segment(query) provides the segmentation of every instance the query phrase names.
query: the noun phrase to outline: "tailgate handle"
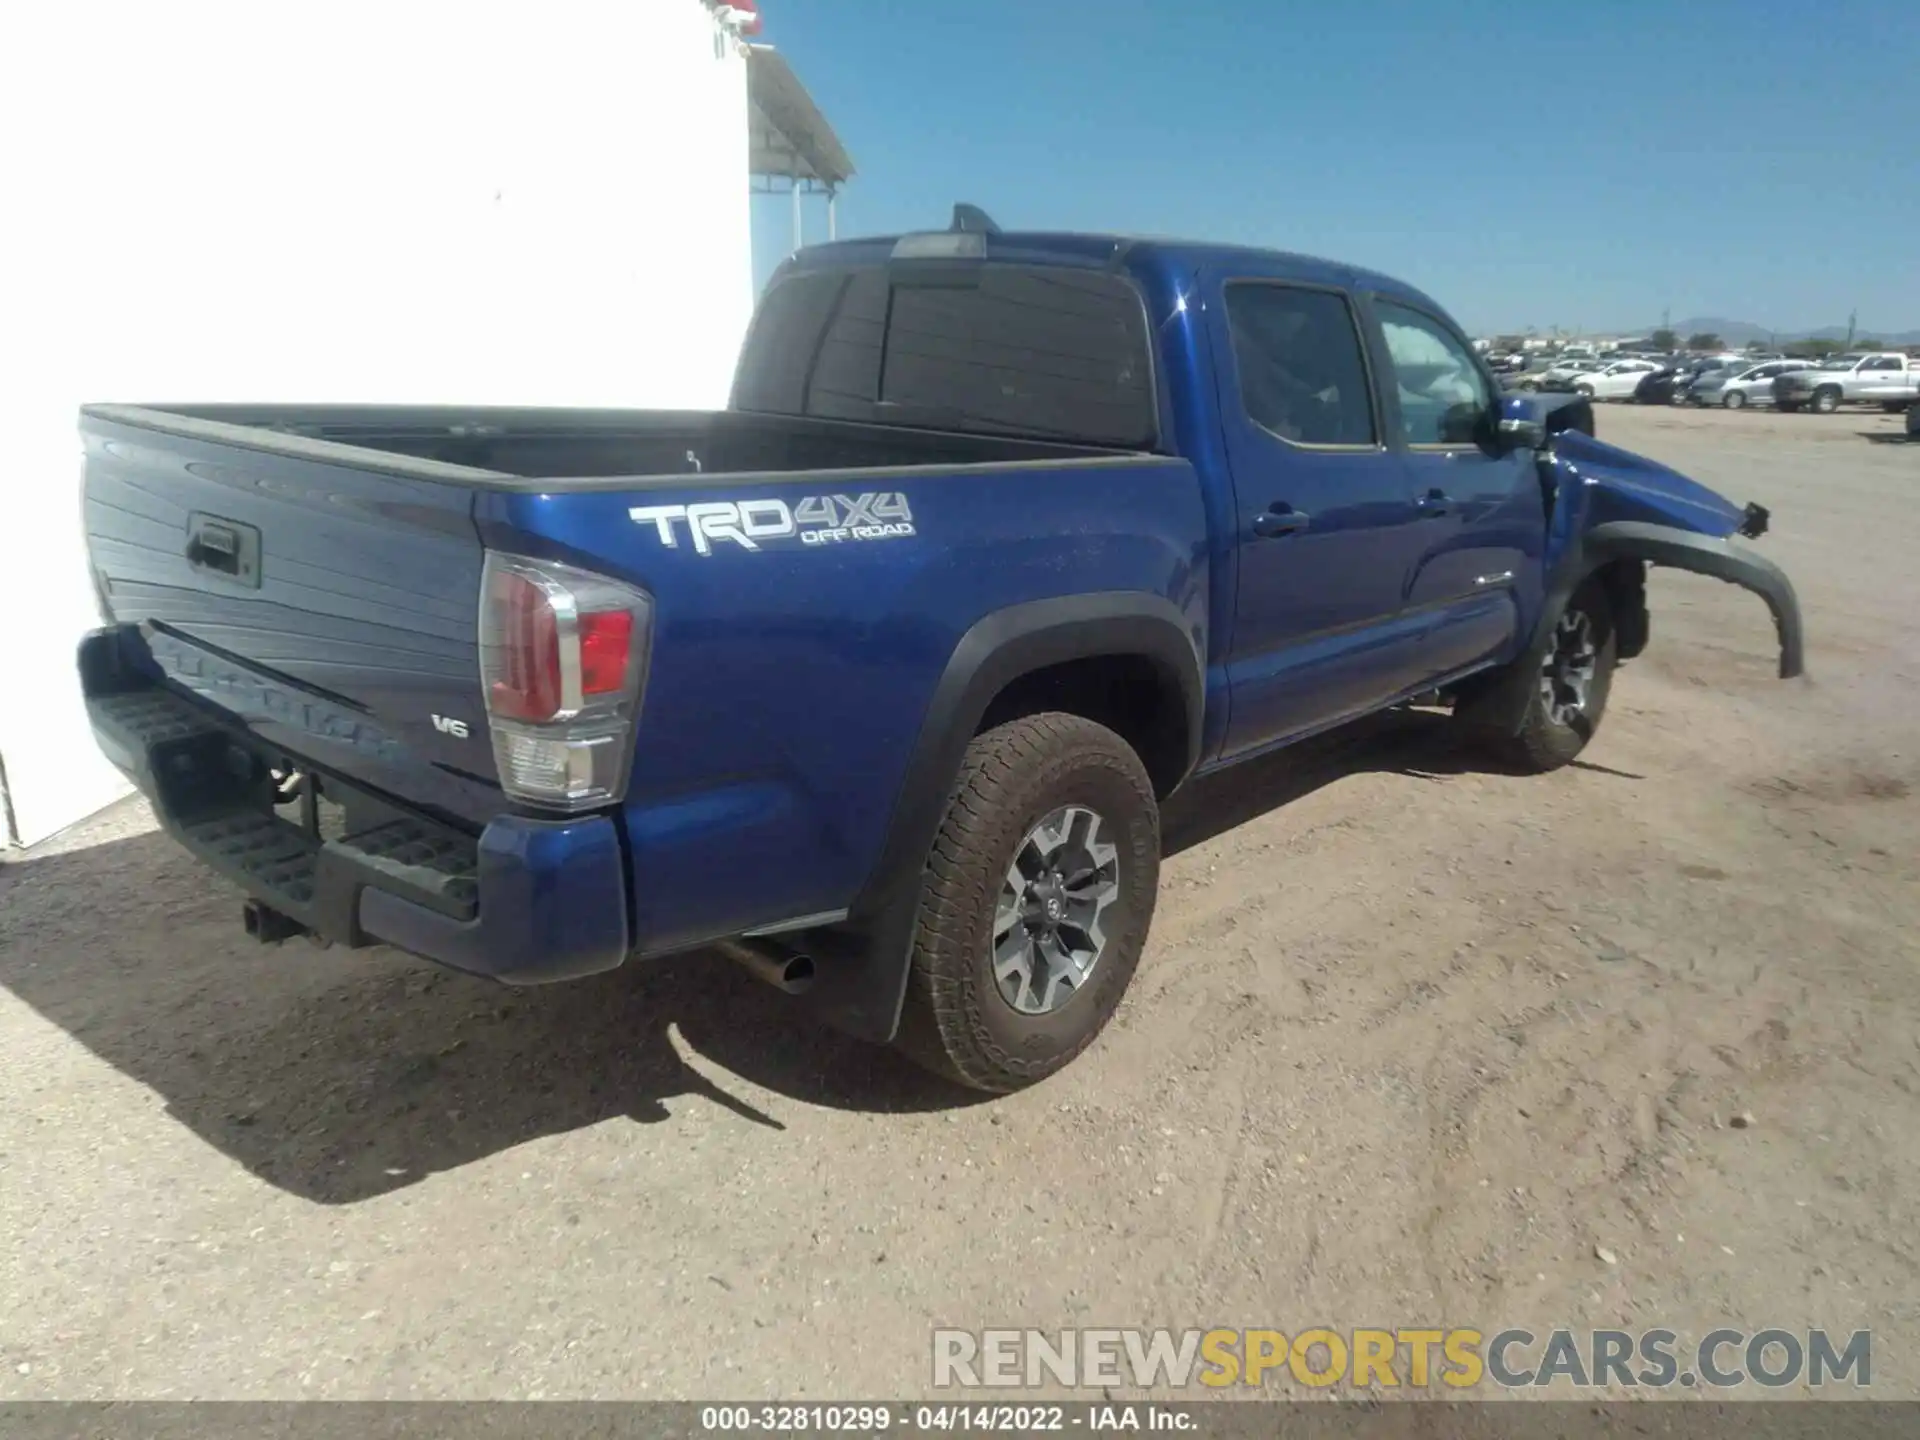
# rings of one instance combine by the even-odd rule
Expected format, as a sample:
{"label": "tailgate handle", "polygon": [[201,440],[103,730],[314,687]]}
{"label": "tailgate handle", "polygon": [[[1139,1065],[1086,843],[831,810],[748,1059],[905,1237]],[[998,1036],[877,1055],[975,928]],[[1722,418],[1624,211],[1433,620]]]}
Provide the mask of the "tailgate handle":
{"label": "tailgate handle", "polygon": [[191,567],[198,571],[216,573],[256,588],[260,582],[260,541],[258,528],[212,516],[196,513],[190,517],[185,555]]}

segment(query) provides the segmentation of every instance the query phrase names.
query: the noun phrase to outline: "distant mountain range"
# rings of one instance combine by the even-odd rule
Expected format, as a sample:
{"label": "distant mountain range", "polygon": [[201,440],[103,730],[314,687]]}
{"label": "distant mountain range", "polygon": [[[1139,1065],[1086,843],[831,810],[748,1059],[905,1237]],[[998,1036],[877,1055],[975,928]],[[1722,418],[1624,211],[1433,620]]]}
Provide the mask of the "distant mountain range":
{"label": "distant mountain range", "polygon": [[[1670,328],[1683,339],[1694,334],[1713,334],[1729,345],[1742,346],[1765,342],[1782,343],[1801,340],[1845,340],[1848,326],[1841,324],[1812,330],[1772,331],[1765,327],[1741,321],[1717,317],[1694,317],[1672,323]],[[1901,346],[1920,344],[1920,330],[1889,332],[1875,329],[1867,325],[1855,326],[1856,337],[1875,339],[1886,345]],[[1659,326],[1650,326],[1638,333],[1650,334]]]}

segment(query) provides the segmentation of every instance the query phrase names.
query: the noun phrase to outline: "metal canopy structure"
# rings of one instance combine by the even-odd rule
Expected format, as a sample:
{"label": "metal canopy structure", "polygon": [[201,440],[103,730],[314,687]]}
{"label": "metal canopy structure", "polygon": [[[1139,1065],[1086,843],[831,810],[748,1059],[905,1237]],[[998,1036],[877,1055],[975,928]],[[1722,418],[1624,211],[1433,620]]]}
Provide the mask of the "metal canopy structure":
{"label": "metal canopy structure", "polygon": [[771,192],[784,179],[793,197],[794,247],[799,248],[803,240],[801,196],[821,192],[827,196],[828,238],[834,238],[836,226],[835,202],[839,188],[856,173],[851,158],[783,56],[769,45],[746,46],[749,117],[749,172],[757,188]]}

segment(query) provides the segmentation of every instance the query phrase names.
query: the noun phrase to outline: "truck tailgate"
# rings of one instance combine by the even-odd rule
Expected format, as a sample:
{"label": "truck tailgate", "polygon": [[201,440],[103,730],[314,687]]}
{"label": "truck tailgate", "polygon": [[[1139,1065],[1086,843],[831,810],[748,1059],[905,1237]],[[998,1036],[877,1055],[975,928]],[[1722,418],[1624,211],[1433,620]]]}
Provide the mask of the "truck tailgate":
{"label": "truck tailgate", "polygon": [[271,747],[475,826],[503,808],[487,738],[477,653],[476,617],[483,552],[471,515],[472,491],[458,484],[130,426],[91,410],[83,416],[85,526],[104,607],[126,632],[137,663],[234,716]]}

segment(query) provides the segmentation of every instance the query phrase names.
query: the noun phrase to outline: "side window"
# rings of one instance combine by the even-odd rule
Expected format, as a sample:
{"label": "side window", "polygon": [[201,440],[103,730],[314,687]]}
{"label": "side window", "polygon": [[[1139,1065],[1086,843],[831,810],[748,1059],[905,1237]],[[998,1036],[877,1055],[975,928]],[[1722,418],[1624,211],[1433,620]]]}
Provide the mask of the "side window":
{"label": "side window", "polygon": [[1236,282],[1226,286],[1226,304],[1242,403],[1248,417],[1261,427],[1290,442],[1306,445],[1369,447],[1378,445],[1378,432],[1358,328],[1349,301],[1339,293],[1270,283]]}
{"label": "side window", "polygon": [[1900,362],[1893,356],[1880,356],[1872,359],[1863,366],[1863,370],[1882,371],[1894,371],[1901,368]]}
{"label": "side window", "polygon": [[1474,443],[1492,402],[1492,395],[1465,347],[1444,325],[1422,313],[1383,300],[1375,303],[1394,370],[1405,441],[1411,445],[1449,445]]}

